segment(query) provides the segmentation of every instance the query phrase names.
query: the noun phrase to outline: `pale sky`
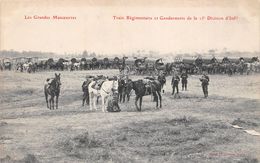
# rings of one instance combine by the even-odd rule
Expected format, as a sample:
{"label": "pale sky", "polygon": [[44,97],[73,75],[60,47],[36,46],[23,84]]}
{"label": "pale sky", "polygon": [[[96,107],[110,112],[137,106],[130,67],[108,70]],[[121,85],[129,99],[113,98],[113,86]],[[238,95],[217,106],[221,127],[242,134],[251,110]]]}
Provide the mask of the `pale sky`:
{"label": "pale sky", "polygon": [[[82,1],[57,0],[51,1],[10,1],[0,0],[1,7],[0,18],[0,50],[37,51],[53,52],[62,54],[67,53],[81,53],[84,49],[93,52],[106,54],[121,53],[130,53],[140,49],[157,51],[161,53],[178,52],[199,52],[206,51],[210,49],[224,49],[242,51],[260,51],[259,0],[239,1],[233,1],[234,3],[229,3],[233,0],[213,3],[204,0],[200,0],[195,3],[189,1],[182,3],[184,1],[177,0],[161,2],[161,4],[151,3],[145,1],[127,4],[122,1],[112,1],[108,4],[102,1],[98,3],[91,1],[85,3]],[[200,17],[215,16],[219,17],[236,16],[239,18],[232,21],[196,20],[138,20],[134,21],[126,20],[114,20],[112,16],[133,16],[158,17],[162,16],[182,17],[193,16]],[[76,17],[75,20],[44,20],[34,19],[30,20],[23,18],[26,16],[71,16]]]}

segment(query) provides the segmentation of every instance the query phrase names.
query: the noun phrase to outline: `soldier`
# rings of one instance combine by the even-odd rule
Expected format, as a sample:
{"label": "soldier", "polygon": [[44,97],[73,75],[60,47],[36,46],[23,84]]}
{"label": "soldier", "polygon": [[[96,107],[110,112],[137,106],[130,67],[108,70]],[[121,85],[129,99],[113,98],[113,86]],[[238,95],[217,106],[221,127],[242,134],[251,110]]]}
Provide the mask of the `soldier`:
{"label": "soldier", "polygon": [[181,78],[182,80],[181,79],[182,85],[182,92],[185,88],[185,91],[187,91],[187,80],[188,76],[187,71],[181,74]]}
{"label": "soldier", "polygon": [[204,92],[204,97],[207,98],[208,96],[208,92],[209,78],[205,72],[204,72],[201,78],[200,79],[201,83],[202,82],[201,86],[202,84],[203,94]]}
{"label": "soldier", "polygon": [[88,86],[92,81],[94,78],[94,76],[86,76],[86,80],[84,81],[82,85],[83,97],[82,102],[82,106],[84,106],[85,101],[88,106],[89,104],[89,97]]}
{"label": "soldier", "polygon": [[178,85],[180,80],[179,76],[176,74],[174,74],[172,78],[172,80],[171,84],[173,89],[172,94],[173,96],[175,92],[175,87],[177,90],[177,95],[179,92]]}

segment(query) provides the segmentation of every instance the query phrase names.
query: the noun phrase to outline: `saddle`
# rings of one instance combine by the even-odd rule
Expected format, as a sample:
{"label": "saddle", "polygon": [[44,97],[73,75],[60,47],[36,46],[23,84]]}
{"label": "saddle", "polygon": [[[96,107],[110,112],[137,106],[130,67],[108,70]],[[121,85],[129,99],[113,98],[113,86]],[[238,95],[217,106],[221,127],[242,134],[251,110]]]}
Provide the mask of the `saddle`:
{"label": "saddle", "polygon": [[144,79],[152,80],[152,81],[156,79],[153,77],[145,77]]}
{"label": "saddle", "polygon": [[145,95],[148,95],[152,93],[152,83],[156,80],[154,78],[150,77],[145,77],[143,81],[143,82],[145,86]]}
{"label": "saddle", "polygon": [[99,80],[95,80],[95,82],[91,87],[94,89],[100,90],[102,85],[105,81],[105,79],[101,79]]}
{"label": "saddle", "polygon": [[95,77],[91,75],[87,75],[86,78],[87,79],[93,79]]}
{"label": "saddle", "polygon": [[109,77],[108,80],[110,81],[117,80],[117,76],[113,76],[115,77]]}

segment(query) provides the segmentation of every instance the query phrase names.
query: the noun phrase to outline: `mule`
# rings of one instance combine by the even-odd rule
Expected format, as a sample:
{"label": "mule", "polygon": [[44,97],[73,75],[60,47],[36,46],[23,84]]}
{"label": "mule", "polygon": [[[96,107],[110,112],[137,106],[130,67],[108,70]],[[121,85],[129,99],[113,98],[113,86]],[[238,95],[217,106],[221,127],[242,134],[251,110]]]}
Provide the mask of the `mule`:
{"label": "mule", "polygon": [[[158,104],[160,100],[160,108],[162,107],[162,103],[161,88],[162,87],[160,82],[157,80],[150,81],[149,86],[147,89],[147,84],[145,84],[143,80],[136,80],[138,81],[133,81],[133,90],[135,90],[136,97],[135,100],[135,104],[137,111],[141,111],[142,104],[142,100],[143,96],[149,95],[153,95],[156,102],[156,108],[158,108]],[[137,104],[139,99],[139,108]]]}
{"label": "mule", "polygon": [[102,111],[105,112],[106,112],[106,109],[105,109],[108,104],[108,102],[107,98],[113,94],[114,93],[118,93],[118,81],[117,79],[115,80],[107,80],[103,82],[99,90],[95,85],[94,89],[93,87],[96,83],[96,81],[92,81],[89,85],[88,87],[89,93],[89,100],[90,110],[93,110],[93,107],[96,111],[97,110],[96,103],[97,100],[93,99],[96,97],[97,99],[100,95],[101,96],[102,104]]}
{"label": "mule", "polygon": [[[60,74],[57,75],[55,72],[55,78],[47,79],[45,85],[44,84],[44,89],[45,97],[47,105],[47,108],[53,109],[54,111],[54,99],[56,96],[56,109],[58,109],[58,102],[60,91],[60,84],[61,86],[60,78]],[[50,95],[50,97],[48,100],[48,95]]]}

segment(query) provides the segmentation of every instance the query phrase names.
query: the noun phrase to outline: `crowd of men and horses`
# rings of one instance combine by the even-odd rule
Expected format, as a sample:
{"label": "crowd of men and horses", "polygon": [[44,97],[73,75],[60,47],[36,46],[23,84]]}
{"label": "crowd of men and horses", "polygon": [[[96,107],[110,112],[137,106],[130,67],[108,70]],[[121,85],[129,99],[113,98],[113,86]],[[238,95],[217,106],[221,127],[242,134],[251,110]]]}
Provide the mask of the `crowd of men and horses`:
{"label": "crowd of men and horses", "polygon": [[[102,112],[117,112],[121,111],[119,106],[119,102],[122,103],[129,102],[132,90],[135,92],[135,104],[137,111],[141,111],[143,98],[145,96],[151,95],[151,99],[156,103],[156,108],[162,108],[162,93],[165,93],[166,79],[166,73],[163,72],[157,76],[152,76],[144,77],[143,79],[133,80],[129,78],[128,74],[120,74],[117,76],[110,77],[102,75],[92,76],[94,75],[88,75],[82,85],[83,96],[82,97],[82,106],[87,105],[90,110],[97,109],[96,103],[97,105],[100,97],[101,98],[102,108]],[[61,79],[61,74],[55,74],[55,78],[47,78],[44,85],[44,91],[47,107],[54,111],[56,103],[56,109],[58,109],[58,102],[60,93]],[[182,91],[187,91],[187,85],[188,75],[186,71],[181,74],[175,73],[173,74],[171,83],[172,87],[172,94],[174,97],[179,96],[179,82],[181,77]],[[201,81],[202,88],[205,98],[209,97],[208,96],[208,91],[209,77],[207,76],[207,72],[203,72],[202,77],[198,79]],[[174,92],[176,88],[177,92]]]}
{"label": "crowd of men and horses", "polygon": [[[161,92],[163,87],[166,83],[166,78],[165,74],[162,74],[157,77],[159,78],[151,77],[147,77],[134,81],[130,79],[128,75],[121,75],[110,77],[102,75],[94,76],[86,76],[86,80],[83,82],[82,87],[83,94],[82,99],[82,106],[87,105],[90,110],[97,109],[96,105],[101,97],[102,111],[105,112],[109,111],[112,112],[116,112],[121,111],[118,102],[129,102],[130,98],[131,92],[134,91],[136,95],[135,102],[136,110],[141,111],[142,104],[142,100],[143,96],[151,95],[156,103],[156,108],[162,107],[162,97]],[[61,79],[61,74],[55,74],[55,78],[47,78],[44,85],[44,91],[47,107],[52,110],[58,109],[58,102],[60,93]]]}
{"label": "crowd of men and horses", "polygon": [[43,71],[70,71],[89,70],[112,69],[118,69],[127,73],[139,75],[157,75],[162,72],[167,73],[165,74],[170,75],[174,72],[181,72],[185,71],[189,74],[201,74],[205,71],[209,74],[226,74],[230,75],[239,74],[245,74],[249,75],[251,73],[260,72],[260,62],[258,57],[246,58],[241,57],[236,59],[225,57],[221,60],[214,57],[210,59],[203,59],[202,57],[198,57],[195,59],[186,59],[178,60],[171,62],[164,63],[161,58],[155,60],[149,59],[146,57],[139,58],[135,57],[134,58],[122,57],[123,58],[116,57],[112,59],[107,58],[99,59],[95,57],[91,59],[82,58],[80,59],[74,58],[68,60],[68,59],[59,58],[57,61],[52,58],[45,60],[31,61],[33,60],[19,61],[12,61],[11,59],[0,62],[0,70],[13,70],[19,72],[24,72],[33,73]]}

